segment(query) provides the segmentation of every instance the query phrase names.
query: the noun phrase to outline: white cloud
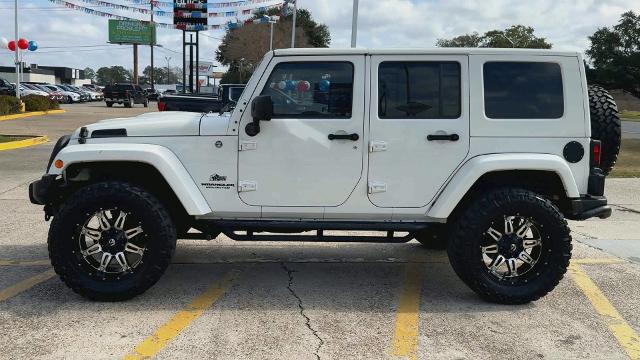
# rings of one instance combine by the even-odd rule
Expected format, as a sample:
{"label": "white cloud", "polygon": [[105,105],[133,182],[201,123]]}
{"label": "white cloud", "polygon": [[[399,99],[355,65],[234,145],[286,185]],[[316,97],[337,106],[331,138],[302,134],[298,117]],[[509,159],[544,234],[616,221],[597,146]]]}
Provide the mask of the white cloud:
{"label": "white cloud", "polygon": [[[640,3],[636,0],[547,0],[527,1],[499,0],[470,0],[462,1],[440,0],[360,0],[360,17],[358,33],[358,47],[433,47],[438,38],[451,37],[473,31],[483,32],[493,29],[501,29],[516,23],[534,27],[538,36],[546,37],[553,44],[555,49],[584,51],[588,45],[588,38],[597,28],[616,24],[622,12],[629,10],[640,12]],[[101,45],[107,43],[107,19],[69,10],[42,0],[21,0],[21,7],[32,7],[32,10],[22,9],[21,22],[21,32],[24,37],[38,41],[42,49],[37,54],[28,54],[27,61],[44,65],[71,66],[75,67],[119,65],[131,68],[131,46],[95,49],[74,48],[79,45]],[[309,9],[317,21],[328,24],[331,32],[333,47],[347,47],[350,43],[351,21],[351,0],[299,0],[300,7]],[[0,3],[0,36],[13,38],[13,13],[10,2]],[[170,50],[181,51],[181,31],[158,29],[158,41]],[[201,40],[201,60],[210,60],[214,58],[219,40],[203,36]],[[181,64],[181,54],[159,49],[156,53],[156,64],[166,67],[165,56],[170,56],[172,65]],[[0,65],[13,64],[10,51],[0,49]],[[140,68],[149,64],[149,51],[147,46],[140,49]],[[208,31],[207,36],[222,37],[223,31]],[[45,49],[45,47],[65,47],[69,49]]]}

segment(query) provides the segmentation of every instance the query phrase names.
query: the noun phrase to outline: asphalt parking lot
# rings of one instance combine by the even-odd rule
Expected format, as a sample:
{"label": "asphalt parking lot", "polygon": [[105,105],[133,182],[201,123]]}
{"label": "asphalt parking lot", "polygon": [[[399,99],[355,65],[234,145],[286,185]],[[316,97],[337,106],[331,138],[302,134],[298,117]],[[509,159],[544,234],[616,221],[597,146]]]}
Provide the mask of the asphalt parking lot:
{"label": "asphalt parking lot", "polygon": [[104,103],[65,105],[66,114],[0,122],[0,133],[48,135],[51,141],[39,146],[0,152],[0,335],[0,358],[97,359],[154,357],[161,359],[213,358],[220,359],[414,359],[524,358],[529,359],[640,359],[640,183],[640,179],[609,179],[606,192],[614,209],[611,219],[572,222],[574,249],[571,270],[552,293],[536,302],[520,306],[493,305],[480,300],[454,274],[443,251],[426,251],[416,242],[396,244],[235,243],[223,236],[211,241],[179,241],[174,261],[160,282],[143,295],[123,303],[95,303],[77,296],[55,277],[47,258],[46,238],[48,229],[41,208],[28,203],[27,184],[41,175],[56,138],[84,124],[107,118],[131,116],[156,109],[152,103],[148,109],[105,108]]}

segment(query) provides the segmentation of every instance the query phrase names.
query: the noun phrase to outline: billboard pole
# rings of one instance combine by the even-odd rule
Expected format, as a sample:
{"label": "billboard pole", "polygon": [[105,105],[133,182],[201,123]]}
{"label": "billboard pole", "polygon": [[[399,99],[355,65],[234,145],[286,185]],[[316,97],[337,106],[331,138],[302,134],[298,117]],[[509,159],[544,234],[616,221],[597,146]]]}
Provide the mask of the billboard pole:
{"label": "billboard pole", "polygon": [[133,83],[137,85],[138,85],[138,44],[133,44]]}
{"label": "billboard pole", "polygon": [[151,64],[150,81],[152,91],[154,88],[154,48],[155,36],[154,15],[154,0],[150,0],[151,16],[151,23],[150,21],[152,34],[151,39],[151,45],[150,49],[151,57],[150,62]]}
{"label": "billboard pole", "polygon": [[183,65],[182,70],[183,68],[183,73],[182,90],[183,94],[186,93],[186,31],[184,30],[182,31],[183,35],[183,52],[182,56],[183,60]]}
{"label": "billboard pole", "polygon": [[196,61],[195,59],[196,65],[196,93],[200,93],[199,73],[199,31],[196,31]]}

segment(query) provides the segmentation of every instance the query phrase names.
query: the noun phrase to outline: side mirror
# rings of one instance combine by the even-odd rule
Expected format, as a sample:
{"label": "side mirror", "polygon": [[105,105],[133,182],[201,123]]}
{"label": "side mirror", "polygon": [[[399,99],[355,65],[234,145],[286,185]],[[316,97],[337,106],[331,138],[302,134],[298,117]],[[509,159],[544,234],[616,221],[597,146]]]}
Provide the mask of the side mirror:
{"label": "side mirror", "polygon": [[251,104],[251,113],[253,121],[247,124],[245,128],[245,132],[250,136],[255,136],[260,132],[260,128],[259,121],[270,121],[273,115],[273,101],[269,95],[262,95],[255,98],[254,99]]}

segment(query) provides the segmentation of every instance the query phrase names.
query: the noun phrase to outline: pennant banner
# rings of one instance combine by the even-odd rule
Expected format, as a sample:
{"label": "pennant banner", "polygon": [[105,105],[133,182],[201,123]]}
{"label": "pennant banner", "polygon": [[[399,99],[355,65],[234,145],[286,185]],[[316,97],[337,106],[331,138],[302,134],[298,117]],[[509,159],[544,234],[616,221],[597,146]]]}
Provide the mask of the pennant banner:
{"label": "pennant banner", "polygon": [[[282,3],[260,7],[252,9],[246,9],[239,11],[232,11],[221,13],[209,13],[208,16],[213,18],[220,17],[236,17],[235,21],[228,21],[223,24],[204,25],[182,24],[171,24],[154,22],[156,27],[166,29],[177,29],[189,31],[200,31],[224,29],[228,28],[232,29],[242,25],[261,21],[259,20],[250,20],[242,21],[237,18],[240,16],[248,16],[253,15],[254,11],[265,11],[272,8],[280,8]],[[49,2],[88,14],[112,19],[123,20],[130,20],[148,22],[144,20],[112,14],[107,12],[96,10],[63,0],[48,0]],[[106,2],[99,0],[80,0],[93,5],[104,6],[113,5],[112,9],[125,10],[136,9],[136,13],[148,14],[149,10],[135,8]],[[275,0],[249,0],[243,2],[251,2],[260,3],[269,2]],[[161,13],[173,16],[173,12],[157,11]],[[151,0],[131,0],[143,2]]]}

